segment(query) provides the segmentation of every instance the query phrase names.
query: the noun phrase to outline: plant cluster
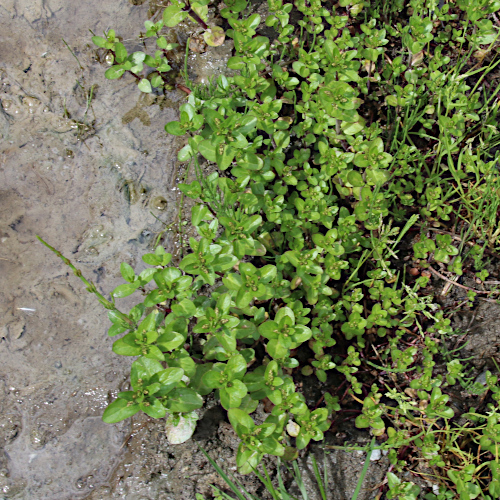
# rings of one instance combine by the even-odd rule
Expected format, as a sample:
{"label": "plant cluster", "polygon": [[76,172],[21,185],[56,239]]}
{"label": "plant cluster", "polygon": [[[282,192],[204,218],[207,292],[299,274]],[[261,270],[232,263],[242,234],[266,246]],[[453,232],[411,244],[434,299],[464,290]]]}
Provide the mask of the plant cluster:
{"label": "plant cluster", "polygon": [[[446,347],[453,332],[444,311],[434,302],[428,283],[433,275],[467,290],[466,307],[471,307],[479,295],[493,301],[496,289],[473,289],[457,282],[465,272],[482,284],[488,277],[484,259],[499,246],[498,201],[498,90],[489,77],[500,62],[496,56],[499,34],[496,0],[452,1],[422,0],[374,1],[268,0],[268,16],[263,20],[246,0],[227,0],[220,13],[235,50],[227,65],[234,76],[221,75],[205,90],[192,86],[187,102],[180,106],[179,119],[166,124],[166,132],[188,138],[178,157],[196,168],[197,180],[178,185],[184,195],[195,200],[190,219],[196,234],[177,264],[161,245],[142,259],[149,267],[138,275],[127,263],[120,266],[125,283],[112,291],[112,301],[100,300],[109,310],[114,353],[137,358],[132,363],[130,391],[121,392],[104,413],[103,420],[112,424],[142,411],[154,418],[191,412],[203,406],[203,397],[214,391],[241,440],[236,459],[240,473],[251,473],[267,453],[292,461],[312,441],[319,441],[347,407],[357,412],[356,425],[377,437],[377,448],[388,450],[391,469],[379,493],[387,498],[416,499],[421,489],[396,475],[406,469],[437,484],[427,500],[499,498],[500,386],[489,371],[483,385],[468,377],[469,366]],[[147,21],[145,37],[155,37],[158,50],[151,56],[139,51],[130,55],[112,30],[92,40],[107,51],[112,65],[105,74],[112,79],[132,72],[143,92],[163,91],[170,69],[167,52],[176,48],[165,40],[164,29],[190,17],[207,24],[207,0],[187,5],[174,0],[158,23]],[[297,383],[316,376],[324,393],[312,408]],[[477,402],[459,413],[450,400],[455,385]],[[114,299],[140,293],[140,302],[127,313],[117,311]],[[257,424],[251,416],[262,400],[270,410],[265,422]],[[200,157],[219,168],[207,177],[201,173]],[[273,37],[260,35],[264,25],[275,30]],[[153,71],[139,76],[146,64]]]}

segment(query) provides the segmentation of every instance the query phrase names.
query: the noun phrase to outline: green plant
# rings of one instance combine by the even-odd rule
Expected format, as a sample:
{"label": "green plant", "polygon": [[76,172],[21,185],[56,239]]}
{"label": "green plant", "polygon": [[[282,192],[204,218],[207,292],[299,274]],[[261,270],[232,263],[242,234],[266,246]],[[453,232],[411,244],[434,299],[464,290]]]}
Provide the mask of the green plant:
{"label": "green plant", "polygon": [[[473,6],[420,0],[399,3],[408,9],[403,16],[379,3],[343,0],[334,8],[319,0],[288,3],[271,0],[265,24],[278,32],[274,38],[261,35],[262,20],[244,0],[232,0],[220,11],[230,27],[225,34],[234,40],[234,55],[227,61],[233,76],[220,75],[205,87],[188,82],[187,49],[183,77],[191,92],[179,110],[179,119],[166,124],[167,133],[187,136],[187,144],[178,152],[178,160],[195,166],[196,181],[178,184],[182,194],[192,199],[191,221],[195,234],[177,263],[160,245],[142,259],[151,267],[137,275],[129,265],[120,268],[126,283],[115,288],[109,302],[87,281],[87,286],[111,312],[111,336],[125,334],[112,345],[115,353],[139,357],[132,363],[131,390],[120,394],[104,413],[104,421],[115,422],[142,410],[154,417],[191,412],[203,405],[202,398],[214,390],[241,440],[236,460],[240,473],[252,472],[266,453],[291,460],[312,441],[321,441],[333,421],[341,417],[348,394],[357,404],[356,425],[381,439],[392,463],[386,498],[416,498],[419,488],[395,475],[405,469],[410,452],[429,463],[446,499],[449,492],[462,500],[497,491],[497,469],[477,463],[483,457],[494,463],[498,388],[490,374],[482,413],[470,412],[480,423],[474,428],[462,425],[450,403],[453,384],[477,392],[467,381],[465,364],[445,348],[452,333],[450,322],[426,290],[432,274],[468,292],[466,303],[472,306],[477,295],[495,296],[496,290],[478,290],[458,283],[455,278],[471,270],[487,278],[481,256],[498,241],[497,144],[498,89],[486,83],[498,60],[470,65],[478,50],[490,52],[497,47],[498,29],[490,20],[500,2],[477,0]],[[107,51],[108,79],[132,72],[143,92],[169,89],[167,52],[176,49],[161,31],[190,17],[207,26],[207,1],[185,4],[174,0],[158,23],[147,22],[145,38],[155,38],[158,49],[153,57],[141,51],[130,54],[112,30],[93,42]],[[324,406],[310,409],[296,382],[314,372],[325,391]],[[128,314],[118,312],[114,300],[137,292],[143,295]],[[251,414],[266,397],[272,406],[265,422],[256,426]],[[201,172],[199,156],[218,167],[208,177]],[[327,392],[339,376],[344,393]],[[420,219],[420,239],[408,243]],[[474,458],[471,445],[488,450]],[[435,269],[443,263],[454,280]],[[436,373],[439,363],[446,365],[446,375]],[[394,21],[389,25],[381,18],[390,14]],[[153,72],[142,73],[146,64]]]}
{"label": "green plant", "polygon": [[[256,470],[253,471],[274,500],[299,500],[289,493],[284,484],[283,478],[279,472],[277,475],[278,485],[275,489],[269,473],[266,467],[262,466],[264,474]],[[210,463],[216,470],[230,489],[236,495],[238,499],[247,500],[258,500],[258,498],[248,492],[235,478],[234,482],[208,454],[205,450],[201,449],[202,452],[206,457]],[[326,493],[328,490],[328,475],[326,461],[323,465],[323,478],[322,478],[315,458],[313,456],[312,461],[315,477],[320,495],[322,500],[326,500]],[[293,462],[293,469],[290,471],[301,493],[301,500],[309,500],[308,490],[305,485],[299,468],[296,462]],[[232,499],[229,495],[218,488],[212,485],[213,491],[223,499]],[[199,493],[196,500],[205,500]],[[282,464],[278,458],[278,467]]]}

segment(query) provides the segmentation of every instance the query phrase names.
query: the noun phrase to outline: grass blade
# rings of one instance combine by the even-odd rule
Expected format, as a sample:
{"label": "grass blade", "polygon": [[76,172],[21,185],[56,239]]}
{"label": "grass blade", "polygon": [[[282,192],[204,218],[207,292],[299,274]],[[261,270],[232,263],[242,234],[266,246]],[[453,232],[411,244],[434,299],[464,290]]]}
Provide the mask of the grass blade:
{"label": "grass blade", "polygon": [[[326,500],[326,494],[322,479],[319,470],[316,460],[314,456],[312,456],[312,460],[315,477],[319,488],[322,499],[322,500]],[[325,481],[326,479],[326,470],[325,472]]]}
{"label": "grass blade", "polygon": [[370,460],[373,448],[373,446],[375,442],[375,438],[372,438],[365,462],[360,476],[355,490],[353,496],[351,500],[357,500],[357,498],[359,494],[366,475],[368,468],[370,464]]}
{"label": "grass blade", "polygon": [[236,486],[223,470],[220,467],[207,453],[204,449],[200,447],[201,450],[211,464],[216,470],[226,483],[236,495],[239,500],[255,500],[248,492],[244,491],[244,493],[248,496],[246,497],[242,494],[240,489]]}
{"label": "grass blade", "polygon": [[303,498],[303,500],[309,500],[309,499],[306,488],[303,482],[300,470],[299,469],[296,461],[293,462],[294,475],[295,481],[296,481]]}

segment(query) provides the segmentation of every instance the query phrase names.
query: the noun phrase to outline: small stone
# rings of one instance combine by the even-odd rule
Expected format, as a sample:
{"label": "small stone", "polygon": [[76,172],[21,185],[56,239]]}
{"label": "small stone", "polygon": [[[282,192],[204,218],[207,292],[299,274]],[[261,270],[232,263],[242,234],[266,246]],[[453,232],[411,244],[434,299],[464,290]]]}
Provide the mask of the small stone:
{"label": "small stone", "polygon": [[57,369],[59,369],[63,366],[62,365],[61,361],[57,361],[54,363],[54,367]]}

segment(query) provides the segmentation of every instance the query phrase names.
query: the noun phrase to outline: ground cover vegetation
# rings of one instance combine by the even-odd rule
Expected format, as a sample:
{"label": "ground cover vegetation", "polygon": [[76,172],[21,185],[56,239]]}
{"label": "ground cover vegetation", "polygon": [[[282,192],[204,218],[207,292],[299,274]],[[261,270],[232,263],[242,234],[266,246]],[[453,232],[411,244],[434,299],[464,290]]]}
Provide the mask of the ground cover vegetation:
{"label": "ground cover vegetation", "polygon": [[[142,258],[149,267],[138,274],[127,263],[120,266],[125,283],[115,288],[110,302],[74,269],[109,312],[114,353],[133,357],[129,391],[121,392],[103,413],[105,422],[115,423],[142,411],[154,418],[168,417],[175,425],[192,420],[204,397],[214,391],[241,441],[236,459],[239,473],[251,473],[268,454],[290,462],[313,441],[322,441],[329,430],[354,414],[356,426],[374,436],[369,449],[387,450],[391,466],[375,498],[490,499],[500,498],[500,390],[494,362],[481,380],[472,377],[447,311],[435,300],[435,283],[463,293],[455,308],[475,308],[481,300],[497,301],[500,282],[487,279],[500,245],[499,212],[499,112],[498,57],[500,0],[397,0],[393,2],[354,0],[269,0],[266,16],[255,12],[260,4],[231,0],[216,6],[205,0],[191,4],[173,0],[159,20],[145,22],[144,47],[154,50],[129,53],[113,30],[92,39],[111,64],[105,75],[112,80],[132,73],[141,92],[158,94],[176,84],[188,93],[177,120],[166,124],[167,133],[187,137],[177,157],[196,173],[196,180],[178,185],[184,196],[194,200],[190,220],[197,236],[188,239],[176,263],[160,244]],[[192,85],[187,66],[172,64],[171,53],[190,48],[169,41],[169,30],[182,21],[201,27],[208,45],[235,44],[228,70],[206,85]],[[114,300],[137,292],[138,304],[126,313],[118,310]],[[252,415],[261,401],[269,414],[264,422],[256,423]],[[468,394],[462,410],[452,403],[456,391]],[[218,166],[206,176],[199,162]],[[307,388],[321,393],[313,405]],[[214,17],[222,26],[209,25]]]}

